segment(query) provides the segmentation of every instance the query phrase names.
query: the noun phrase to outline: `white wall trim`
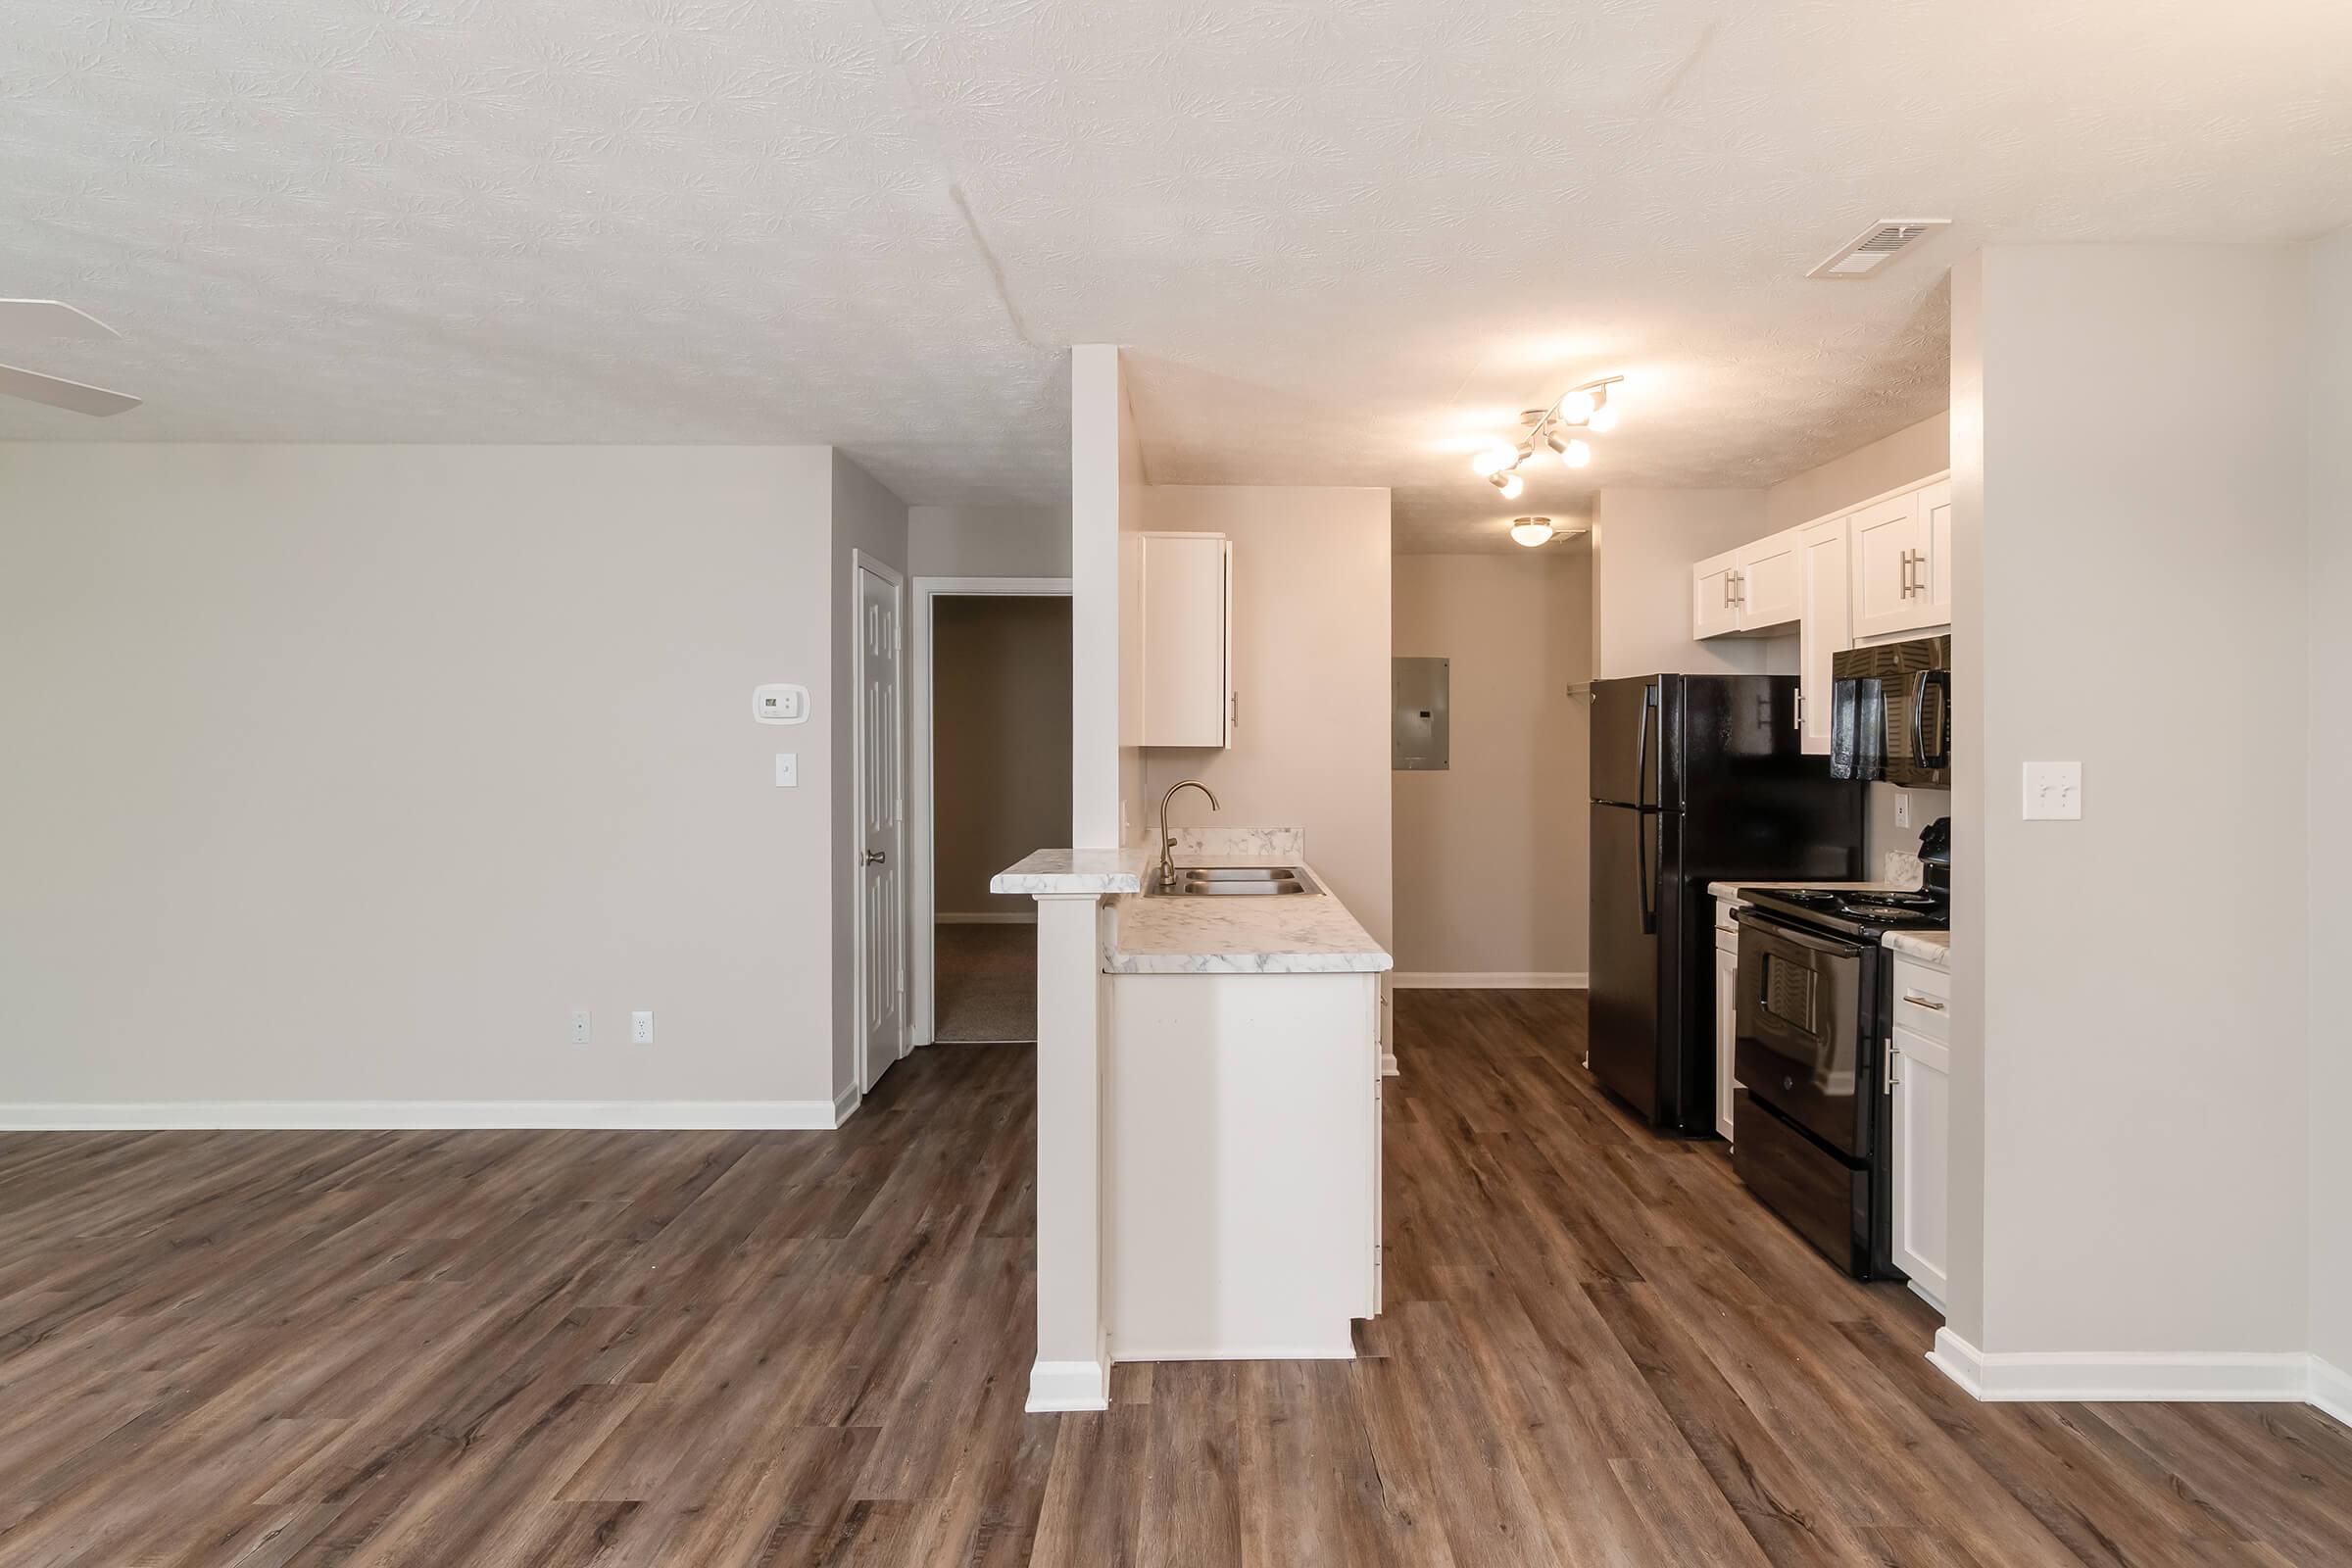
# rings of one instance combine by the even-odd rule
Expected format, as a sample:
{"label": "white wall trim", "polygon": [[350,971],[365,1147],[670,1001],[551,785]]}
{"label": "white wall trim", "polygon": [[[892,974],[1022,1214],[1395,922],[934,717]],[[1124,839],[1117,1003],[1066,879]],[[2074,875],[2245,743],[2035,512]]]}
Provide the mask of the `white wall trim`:
{"label": "white wall trim", "polygon": [[1029,910],[947,912],[939,912],[934,917],[936,923],[957,925],[1019,924],[1034,925],[1038,922],[1033,904]]}
{"label": "white wall trim", "polygon": [[835,1094],[831,1107],[832,1120],[830,1125],[838,1129],[862,1103],[863,1092],[854,1080],[842,1086]]}
{"label": "white wall trim", "polygon": [[1400,1077],[1400,1069],[1396,1055],[1393,1051],[1384,1050],[1379,1056],[1379,1075],[1384,1078]]}
{"label": "white wall trim", "polygon": [[[910,612],[911,649],[908,778],[911,792],[907,806],[909,833],[908,870],[910,989],[912,1044],[919,1047],[935,1043],[935,922],[945,917],[936,913],[935,873],[932,684],[934,600],[941,596],[1071,597],[1072,578],[944,576],[917,576],[912,579]],[[1034,910],[1020,917],[1034,923]]]}
{"label": "white wall trim", "polygon": [[1357,1357],[1351,1342],[1335,1345],[1268,1345],[1211,1349],[1179,1348],[1115,1350],[1112,1359],[1117,1362],[1321,1360],[1350,1360]]}
{"label": "white wall trim", "polygon": [[1581,990],[1589,988],[1589,975],[1584,972],[1411,972],[1397,971],[1391,974],[1390,985],[1401,989],[1522,989],[1545,990],[1560,989]]}
{"label": "white wall trim", "polygon": [[1108,1406],[1108,1363],[1104,1361],[1038,1361],[1033,1364],[1025,1410],[1030,1413],[1105,1410]]}
{"label": "white wall trim", "polygon": [[2203,1402],[2310,1402],[2332,1414],[2324,1396],[2322,1368],[2336,1381],[2331,1385],[2335,1397],[2352,1391],[2336,1369],[2303,1352],[1983,1352],[1947,1329],[1939,1329],[1928,1359],[1976,1398],[1990,1402],[2111,1402],[2133,1401]]}
{"label": "white wall trim", "polygon": [[833,1101],[276,1101],[0,1104],[0,1131],[240,1130],[463,1130],[485,1129],[642,1130],[829,1130],[840,1125],[859,1102],[854,1084]]}

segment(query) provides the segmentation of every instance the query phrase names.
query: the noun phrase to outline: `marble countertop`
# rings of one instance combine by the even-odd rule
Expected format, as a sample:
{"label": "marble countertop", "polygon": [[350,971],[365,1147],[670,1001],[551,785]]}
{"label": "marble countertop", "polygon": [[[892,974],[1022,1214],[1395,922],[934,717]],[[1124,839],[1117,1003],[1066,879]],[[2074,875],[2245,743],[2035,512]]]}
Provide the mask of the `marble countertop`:
{"label": "marble countertop", "polygon": [[1154,858],[1141,846],[1110,850],[1048,849],[1037,851],[991,878],[990,891],[997,894],[1068,895],[1138,893],[1145,869]]}
{"label": "marble countertop", "polygon": [[1882,940],[1886,949],[1900,956],[1939,968],[1948,969],[1950,935],[1949,931],[1927,931],[1907,930],[1886,932]]}
{"label": "marble countertop", "polygon": [[[1293,973],[1377,972],[1392,969],[1394,959],[1327,890],[1318,894],[1215,898],[1130,894],[1117,899],[1102,968],[1113,974]],[[1184,858],[1192,865],[1266,864],[1266,856],[1195,856]],[[1308,875],[1325,887],[1322,876],[1307,864]]]}

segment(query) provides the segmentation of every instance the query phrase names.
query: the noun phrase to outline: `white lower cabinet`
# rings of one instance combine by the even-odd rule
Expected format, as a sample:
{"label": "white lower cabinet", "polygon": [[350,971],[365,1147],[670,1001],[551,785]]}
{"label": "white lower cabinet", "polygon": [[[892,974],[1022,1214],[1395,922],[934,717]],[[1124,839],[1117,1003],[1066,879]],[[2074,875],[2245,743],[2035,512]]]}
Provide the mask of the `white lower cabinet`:
{"label": "white lower cabinet", "polygon": [[1343,1358],[1352,1354],[1352,1320],[1378,1314],[1381,1289],[1381,1085],[1377,1042],[1378,977],[1373,973],[1212,973],[1112,976],[1110,1040],[1104,1076],[1105,1312],[1113,1360]]}
{"label": "white lower cabinet", "polygon": [[1890,1069],[1892,1077],[1892,1249],[1895,1263],[1909,1276],[1915,1290],[1941,1310],[1947,1286],[1950,1144],[1950,1052],[1948,1038],[1948,982],[1941,970],[1897,959],[1894,964]]}

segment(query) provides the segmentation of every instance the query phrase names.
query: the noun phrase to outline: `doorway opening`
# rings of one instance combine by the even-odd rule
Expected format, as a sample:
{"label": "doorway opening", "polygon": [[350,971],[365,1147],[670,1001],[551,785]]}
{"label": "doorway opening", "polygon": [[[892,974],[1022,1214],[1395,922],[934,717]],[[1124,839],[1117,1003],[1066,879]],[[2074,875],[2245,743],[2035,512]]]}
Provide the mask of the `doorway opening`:
{"label": "doorway opening", "polygon": [[1036,1039],[1036,906],[1031,898],[989,893],[991,876],[1036,849],[1068,843],[1071,830],[1071,604],[1067,579],[918,578],[915,583],[913,876],[914,1038],[919,1045],[1028,1041]]}

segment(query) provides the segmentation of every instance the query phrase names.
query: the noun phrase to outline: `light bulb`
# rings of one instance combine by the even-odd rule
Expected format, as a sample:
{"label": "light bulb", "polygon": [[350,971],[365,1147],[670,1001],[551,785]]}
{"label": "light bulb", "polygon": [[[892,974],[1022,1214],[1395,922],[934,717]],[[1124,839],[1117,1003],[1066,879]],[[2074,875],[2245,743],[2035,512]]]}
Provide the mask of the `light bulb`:
{"label": "light bulb", "polygon": [[1513,466],[1518,456],[1515,448],[1505,443],[1495,442],[1480,451],[1472,460],[1472,470],[1483,477],[1489,477]]}
{"label": "light bulb", "polygon": [[1559,455],[1563,466],[1572,468],[1580,468],[1589,465],[1592,457],[1592,450],[1588,443],[1582,440],[1570,440]]}
{"label": "light bulb", "polygon": [[1597,407],[1597,401],[1590,390],[1570,392],[1562,399],[1559,409],[1559,416],[1562,421],[1572,424],[1584,424],[1592,417]]}
{"label": "light bulb", "polygon": [[1521,517],[1515,519],[1510,529],[1510,537],[1518,544],[1531,548],[1541,546],[1553,537],[1554,529],[1550,518]]}
{"label": "light bulb", "polygon": [[1524,491],[1525,485],[1522,477],[1514,471],[1496,476],[1494,482],[1505,500],[1516,500]]}
{"label": "light bulb", "polygon": [[1587,422],[1587,427],[1595,432],[1604,433],[1616,427],[1619,417],[1616,408],[1611,404],[1603,403]]}

